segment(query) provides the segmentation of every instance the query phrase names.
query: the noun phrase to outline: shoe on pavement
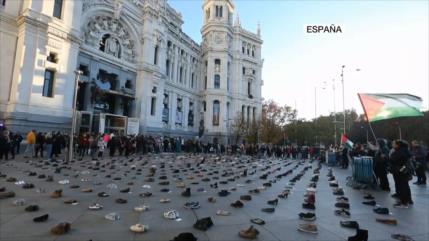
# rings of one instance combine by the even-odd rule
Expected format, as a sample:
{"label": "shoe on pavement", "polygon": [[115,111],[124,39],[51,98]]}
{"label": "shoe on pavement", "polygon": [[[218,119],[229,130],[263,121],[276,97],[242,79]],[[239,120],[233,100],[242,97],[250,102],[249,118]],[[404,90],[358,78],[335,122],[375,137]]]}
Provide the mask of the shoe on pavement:
{"label": "shoe on pavement", "polygon": [[277,206],[278,204],[278,199],[273,199],[275,200],[271,200],[267,201],[267,204],[272,205],[273,205]]}
{"label": "shoe on pavement", "polygon": [[240,201],[238,200],[236,201],[232,203],[231,202],[231,207],[240,208],[241,208],[245,205]]}
{"label": "shoe on pavement", "polygon": [[264,225],[265,223],[265,221],[263,219],[259,218],[253,218],[255,219],[250,219],[251,222],[258,225]]}
{"label": "shoe on pavement", "polygon": [[298,214],[301,220],[308,221],[312,221],[316,220],[316,215],[313,213],[308,212],[306,213],[302,213],[302,212]]}
{"label": "shoe on pavement", "polygon": [[359,226],[358,222],[354,221],[340,221],[340,225],[343,227],[357,229],[359,228]]}
{"label": "shoe on pavement", "polygon": [[87,207],[91,210],[100,210],[104,207],[103,206],[97,203],[94,203],[88,206],[90,207]]}
{"label": "shoe on pavement", "polygon": [[319,233],[318,232],[317,226],[314,224],[299,224],[298,226],[298,230],[304,232],[315,234]]}
{"label": "shoe on pavement", "polygon": [[350,212],[344,209],[340,209],[342,210],[335,210],[335,215],[344,217],[349,218],[350,216]]}
{"label": "shoe on pavement", "polygon": [[376,218],[376,221],[384,224],[393,225],[397,225],[397,220],[393,218],[386,219]]}
{"label": "shoe on pavement", "polygon": [[339,202],[338,201],[335,205],[335,207],[343,209],[350,209],[350,207],[349,203]]}
{"label": "shoe on pavement", "polygon": [[261,211],[264,212],[269,213],[273,213],[275,210],[275,208],[262,208]]}
{"label": "shoe on pavement", "polygon": [[251,195],[241,195],[240,198],[240,200],[247,201],[253,200],[252,199]]}
{"label": "shoe on pavement", "polygon": [[66,233],[70,231],[71,227],[71,224],[66,222],[62,223],[60,223],[53,227],[50,231],[52,234],[57,235],[61,235]]}
{"label": "shoe on pavement", "polygon": [[143,233],[148,231],[149,230],[149,226],[147,225],[143,225],[139,223],[133,225],[131,225],[130,228],[131,231],[137,233]]}
{"label": "shoe on pavement", "polygon": [[25,210],[25,211],[30,212],[34,212],[39,210],[39,206],[37,205],[30,205],[26,207]]}
{"label": "shoe on pavement", "polygon": [[370,200],[374,200],[375,198],[370,194],[366,194],[364,197],[364,199]]}
{"label": "shoe on pavement", "polygon": [[193,227],[199,230],[205,231],[212,226],[213,226],[213,223],[210,217],[205,217],[207,218],[204,218],[197,220],[195,224],[194,223]]}
{"label": "shoe on pavement", "polygon": [[375,206],[376,205],[376,201],[374,200],[370,200],[372,201],[365,201],[361,203],[367,205],[371,206]]}
{"label": "shoe on pavement", "polygon": [[352,236],[348,237],[348,241],[368,241],[368,230],[358,229],[357,228],[357,232],[355,236]]}
{"label": "shoe on pavement", "polygon": [[311,203],[303,203],[302,206],[302,208],[307,209],[314,210],[315,209],[315,205]]}
{"label": "shoe on pavement", "polygon": [[116,221],[120,219],[120,218],[119,214],[118,214],[114,212],[110,213],[109,213],[105,215],[105,217],[107,220]]}
{"label": "shoe on pavement", "polygon": [[145,205],[140,205],[135,207],[134,206],[134,210],[138,212],[142,212],[148,210],[149,208],[149,206]]}
{"label": "shoe on pavement", "polygon": [[197,239],[192,233],[186,232],[185,233],[181,233],[172,240],[170,241],[197,241]]}
{"label": "shoe on pavement", "polygon": [[49,217],[49,215],[47,214],[40,216],[34,218],[33,221],[36,222],[45,222]]}
{"label": "shoe on pavement", "polygon": [[219,209],[219,210],[216,211],[216,215],[221,216],[229,216],[230,214],[230,212],[228,211]]}
{"label": "shoe on pavement", "polygon": [[247,229],[246,229],[239,231],[239,236],[246,239],[256,239],[259,234],[259,231],[252,226],[254,225],[252,225]]}
{"label": "shoe on pavement", "polygon": [[373,211],[378,214],[382,214],[386,215],[389,214],[389,209],[387,208],[377,207],[379,208],[374,208]]}
{"label": "shoe on pavement", "polygon": [[209,203],[215,203],[216,202],[216,198],[214,197],[209,197],[208,200]]}
{"label": "shoe on pavement", "polygon": [[413,241],[415,240],[410,237],[410,236],[402,234],[392,234],[391,237],[392,238],[396,240],[403,241]]}
{"label": "shoe on pavement", "polygon": [[179,218],[179,214],[178,211],[174,210],[170,210],[165,212],[164,213],[164,217],[168,219],[174,220]]}
{"label": "shoe on pavement", "polygon": [[396,209],[397,208],[405,209],[409,208],[409,205],[407,204],[397,203],[393,205]]}

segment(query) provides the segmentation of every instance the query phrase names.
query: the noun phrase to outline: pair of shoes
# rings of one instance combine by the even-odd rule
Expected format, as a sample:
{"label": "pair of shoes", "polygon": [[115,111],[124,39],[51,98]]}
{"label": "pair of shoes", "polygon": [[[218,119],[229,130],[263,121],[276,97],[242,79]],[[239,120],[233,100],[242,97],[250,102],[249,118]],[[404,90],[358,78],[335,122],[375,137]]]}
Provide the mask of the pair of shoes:
{"label": "pair of shoes", "polygon": [[267,201],[267,204],[272,205],[273,205],[277,206],[278,204],[278,199],[273,199],[275,200],[271,200]]}
{"label": "pair of shoes", "polygon": [[376,205],[376,201],[374,200],[370,200],[372,201],[365,201],[361,203],[367,205],[371,206],[375,206]]}
{"label": "pair of shoes", "polygon": [[143,225],[139,223],[133,225],[131,225],[130,228],[131,231],[136,233],[140,233],[147,232],[149,230],[149,226],[147,225]]}
{"label": "pair of shoes", "polygon": [[348,241],[368,241],[368,230],[359,229],[358,228],[355,236],[352,236],[348,237]]}
{"label": "pair of shoes", "polygon": [[148,197],[152,196],[152,193],[150,192],[145,192],[138,195],[141,197]]}
{"label": "pair of shoes", "polygon": [[172,240],[170,241],[197,241],[197,239],[192,233],[186,232],[185,233],[181,233]]}
{"label": "pair of shoes", "polygon": [[393,218],[387,219],[376,218],[376,221],[382,223],[390,225],[397,225],[397,220]]}
{"label": "pair of shoes", "polygon": [[350,216],[350,212],[344,209],[340,209],[342,210],[335,210],[335,215],[344,217],[349,218]]}
{"label": "pair of shoes", "polygon": [[149,206],[145,205],[140,205],[135,207],[134,206],[134,210],[138,212],[142,212],[148,210],[149,208]]}
{"label": "pair of shoes", "polygon": [[216,198],[214,197],[209,197],[208,200],[208,202],[213,203],[217,202],[216,201]]}
{"label": "pair of shoes", "polygon": [[30,212],[34,212],[39,210],[39,206],[37,205],[30,205],[26,207],[25,210],[25,211]]}
{"label": "pair of shoes", "polygon": [[312,203],[303,203],[302,206],[305,210],[306,209],[315,210],[315,205]]}
{"label": "pair of shoes", "polygon": [[107,197],[110,195],[104,192],[101,192],[96,195],[99,197]]}
{"label": "pair of shoes", "polygon": [[415,240],[410,237],[410,236],[402,234],[393,234],[392,233],[391,238],[402,241],[413,241]]}
{"label": "pair of shoes", "polygon": [[389,214],[389,210],[388,208],[384,208],[381,207],[373,209],[374,212],[378,214],[382,214],[386,215]]}
{"label": "pair of shoes", "polygon": [[364,199],[372,200],[376,199],[370,194],[366,194],[364,197]]}
{"label": "pair of shoes", "polygon": [[231,203],[231,207],[240,208],[241,208],[245,205],[240,201],[238,200],[233,203]]}
{"label": "pair of shoes", "polygon": [[319,233],[318,232],[317,226],[314,224],[299,224],[298,226],[298,230],[304,232],[315,234]]}
{"label": "pair of shoes", "polygon": [[91,210],[100,210],[104,207],[103,206],[97,203],[93,203],[91,206],[90,204],[88,208]]}
{"label": "pair of shoes", "polygon": [[50,231],[52,234],[57,235],[61,235],[66,233],[70,231],[71,227],[71,224],[66,222],[62,223],[60,223],[53,227]]}
{"label": "pair of shoes", "polygon": [[359,226],[358,222],[354,221],[340,221],[340,225],[343,227],[357,229],[359,229]]}
{"label": "pair of shoes", "polygon": [[15,197],[15,193],[12,191],[2,191],[4,192],[0,192],[0,199],[4,199],[8,198]]}
{"label": "pair of shoes", "polygon": [[239,236],[246,239],[256,239],[259,234],[259,231],[252,226],[254,225],[252,225],[247,229],[246,229],[239,231]]}
{"label": "pair of shoes", "polygon": [[350,209],[350,205],[349,203],[341,202],[337,202],[336,204],[335,202],[335,207],[345,209]]}
{"label": "pair of shoes", "polygon": [[230,214],[230,212],[225,210],[220,210],[222,209],[216,211],[216,215],[221,216],[229,216]]}
{"label": "pair of shoes", "polygon": [[47,214],[37,217],[36,217],[32,220],[35,222],[45,222],[49,217],[49,215]]}
{"label": "pair of shoes", "polygon": [[250,221],[255,224],[260,225],[264,225],[265,223],[265,221],[263,219],[259,218],[253,218],[255,219],[251,219]]}
{"label": "pair of shoes", "polygon": [[119,214],[118,214],[114,212],[110,213],[109,213],[105,215],[105,219],[113,221],[116,221],[120,219],[120,218]]}
{"label": "pair of shoes", "polygon": [[125,199],[119,198],[114,201],[119,204],[123,204],[127,203],[127,200]]}
{"label": "pair of shoes", "polygon": [[56,190],[49,196],[52,198],[58,198],[62,197],[62,189],[58,189],[60,190]]}
{"label": "pair of shoes", "polygon": [[229,195],[231,193],[226,190],[220,190],[222,191],[218,192],[218,195],[221,197],[225,197]]}
{"label": "pair of shoes", "polygon": [[174,220],[179,218],[179,213],[175,210],[171,210],[164,212],[164,217],[168,219]]}
{"label": "pair of shoes", "polygon": [[185,188],[187,189],[180,194],[185,197],[190,197],[191,195],[191,193],[190,188]]}
{"label": "pair of shoes", "polygon": [[213,223],[210,217],[205,217],[207,218],[204,218],[197,220],[195,224],[194,223],[193,227],[199,230],[205,231],[212,226],[213,226]]}
{"label": "pair of shoes", "polygon": [[196,209],[200,208],[200,206],[199,202],[187,202],[184,204],[184,208],[189,209]]}
{"label": "pair of shoes", "polygon": [[248,201],[252,200],[252,199],[251,195],[241,195],[240,198],[240,200]]}
{"label": "pair of shoes", "polygon": [[160,203],[169,203],[171,200],[168,198],[161,198],[160,201]]}
{"label": "pair of shoes", "polygon": [[269,213],[273,213],[275,210],[275,208],[262,208],[261,211],[264,212]]}
{"label": "pair of shoes", "polygon": [[71,199],[67,200],[65,200],[64,203],[66,204],[77,205],[78,204],[77,200]]}
{"label": "pair of shoes", "polygon": [[302,213],[302,212],[298,214],[301,220],[308,221],[312,221],[316,220],[316,215],[313,213],[308,212],[306,213]]}

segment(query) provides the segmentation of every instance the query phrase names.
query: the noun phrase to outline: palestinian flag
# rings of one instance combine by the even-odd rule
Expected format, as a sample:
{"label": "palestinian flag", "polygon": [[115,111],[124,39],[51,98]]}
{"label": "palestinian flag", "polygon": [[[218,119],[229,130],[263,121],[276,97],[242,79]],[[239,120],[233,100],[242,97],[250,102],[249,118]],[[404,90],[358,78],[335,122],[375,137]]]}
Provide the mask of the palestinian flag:
{"label": "palestinian flag", "polygon": [[422,105],[422,98],[408,94],[358,94],[360,100],[366,115],[368,121],[371,122],[394,118],[401,117],[424,116],[420,110]]}
{"label": "palestinian flag", "polygon": [[349,140],[346,136],[347,135],[342,134],[341,137],[341,144],[342,144],[349,148],[350,149],[352,149],[354,144],[353,143],[353,142]]}

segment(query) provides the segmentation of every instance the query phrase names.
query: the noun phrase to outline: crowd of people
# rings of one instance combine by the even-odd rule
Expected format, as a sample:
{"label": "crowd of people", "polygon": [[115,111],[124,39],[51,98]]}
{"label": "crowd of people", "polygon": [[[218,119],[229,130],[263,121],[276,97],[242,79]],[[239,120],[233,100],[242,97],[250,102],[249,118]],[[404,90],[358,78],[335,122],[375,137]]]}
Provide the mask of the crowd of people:
{"label": "crowd of people", "polygon": [[[167,152],[210,153],[233,154],[243,154],[255,156],[277,157],[297,159],[306,158],[326,160],[326,152],[334,153],[338,162],[342,168],[347,168],[353,157],[364,156],[369,156],[373,158],[373,165],[374,173],[381,189],[385,191],[391,191],[387,175],[392,173],[395,184],[396,195],[401,201],[401,205],[407,205],[412,204],[409,182],[415,174],[417,177],[416,185],[426,185],[426,171],[428,163],[428,150],[423,144],[413,140],[410,147],[405,140],[398,140],[390,142],[384,139],[378,139],[377,143],[355,144],[351,150],[345,146],[337,147],[332,146],[326,150],[317,146],[296,146],[292,145],[282,146],[263,144],[259,145],[251,144],[230,145],[226,146],[218,143],[203,143],[195,138],[186,140],[178,137],[169,137],[137,135],[130,135],[82,133],[74,138],[75,155],[80,159],[89,156],[94,160],[102,158],[105,152],[111,157],[116,155],[125,156],[136,154]],[[25,135],[25,149],[23,153],[24,157],[44,157],[49,158],[58,157],[69,145],[69,135],[58,132],[39,132],[32,130]],[[21,145],[24,141],[24,137],[19,133],[3,129],[0,135],[0,159],[15,158],[15,155],[21,153]]]}
{"label": "crowd of people", "polygon": [[347,169],[348,165],[352,158],[362,156],[368,156],[373,158],[373,168],[376,180],[381,190],[391,192],[388,176],[389,172],[393,176],[395,192],[392,196],[399,199],[397,206],[402,207],[408,207],[408,205],[413,204],[409,183],[415,175],[418,179],[413,183],[416,185],[426,185],[426,171],[428,166],[429,156],[428,150],[425,145],[415,140],[409,145],[405,140],[397,140],[390,142],[385,139],[378,139],[376,143],[356,144],[350,149],[346,147],[338,148],[331,148],[331,152],[336,153],[336,157],[341,167]]}

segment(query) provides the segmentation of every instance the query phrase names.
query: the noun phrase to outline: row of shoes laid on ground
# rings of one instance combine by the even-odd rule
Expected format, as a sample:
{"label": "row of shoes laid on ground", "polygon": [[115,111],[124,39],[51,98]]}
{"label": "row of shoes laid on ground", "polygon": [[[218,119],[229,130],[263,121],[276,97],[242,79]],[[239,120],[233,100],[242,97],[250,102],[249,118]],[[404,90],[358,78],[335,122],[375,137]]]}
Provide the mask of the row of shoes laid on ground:
{"label": "row of shoes laid on ground", "polygon": [[[310,182],[307,187],[306,192],[304,195],[304,202],[302,205],[303,208],[306,209],[314,210],[315,208],[317,183],[319,179],[320,170],[322,166],[321,166],[320,162],[318,166],[313,172],[313,175],[310,180]],[[303,223],[298,225],[298,230],[304,232],[309,233],[316,234],[318,233],[318,229],[316,224],[312,223]],[[299,215],[300,219],[306,221],[315,221],[316,217],[315,213],[310,212],[306,212],[306,213],[301,212]]]}

